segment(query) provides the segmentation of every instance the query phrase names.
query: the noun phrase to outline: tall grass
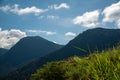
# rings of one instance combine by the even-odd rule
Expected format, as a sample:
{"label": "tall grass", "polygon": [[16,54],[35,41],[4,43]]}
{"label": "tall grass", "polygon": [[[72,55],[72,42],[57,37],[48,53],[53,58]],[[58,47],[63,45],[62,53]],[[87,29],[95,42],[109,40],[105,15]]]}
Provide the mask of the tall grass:
{"label": "tall grass", "polygon": [[80,58],[76,56],[74,57],[70,57],[69,59],[62,61],[57,62],[53,62],[45,64],[43,68],[38,69],[36,73],[31,75],[31,80],[120,80],[120,46],[115,47],[117,48],[110,49],[107,51],[103,51],[100,53],[96,52],[92,54],[91,53],[88,57]]}

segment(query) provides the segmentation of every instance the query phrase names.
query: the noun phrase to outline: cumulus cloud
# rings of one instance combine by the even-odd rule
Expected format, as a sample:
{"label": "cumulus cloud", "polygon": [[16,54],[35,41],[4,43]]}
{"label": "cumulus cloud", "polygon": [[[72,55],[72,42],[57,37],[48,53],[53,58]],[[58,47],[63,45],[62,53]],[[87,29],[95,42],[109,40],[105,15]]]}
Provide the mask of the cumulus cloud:
{"label": "cumulus cloud", "polygon": [[103,22],[107,23],[105,22],[115,22],[120,29],[120,1],[118,2],[113,4],[105,8],[102,13],[103,13],[104,16],[103,21]]}
{"label": "cumulus cloud", "polygon": [[53,19],[51,20],[58,19],[59,19],[59,16],[48,15],[47,18],[48,19]]}
{"label": "cumulus cloud", "polygon": [[94,10],[96,11],[87,12],[80,16],[77,16],[77,17],[73,19],[73,23],[76,24],[80,25],[84,27],[91,28],[95,27],[99,24],[98,21],[100,13],[100,11],[98,10]]}
{"label": "cumulus cloud", "polygon": [[13,4],[15,5],[11,6],[8,5],[0,7],[0,10],[6,12],[10,12],[14,14],[21,15],[29,14],[33,14],[37,16],[41,14],[42,13],[47,11],[47,9],[42,9],[38,8],[35,6],[23,8],[20,8],[18,4]]}
{"label": "cumulus cloud", "polygon": [[65,36],[68,37],[75,37],[76,35],[77,34],[72,32],[69,32],[65,33]]}
{"label": "cumulus cloud", "polygon": [[0,7],[0,10],[3,10],[1,11],[6,12],[11,9],[10,6],[7,5],[5,6]]}
{"label": "cumulus cloud", "polygon": [[76,35],[76,33],[71,32],[67,32],[63,35],[65,36],[64,39],[65,40],[67,40],[68,41],[73,39]]}
{"label": "cumulus cloud", "polygon": [[21,38],[26,37],[26,33],[20,30],[16,29],[6,30],[2,30],[0,27],[0,48],[4,48],[9,49],[18,42]]}
{"label": "cumulus cloud", "polygon": [[48,7],[48,8],[58,10],[64,8],[65,9],[69,9],[71,7],[66,3],[61,3],[60,5],[56,5],[56,4],[49,6]]}
{"label": "cumulus cloud", "polygon": [[44,34],[49,36],[50,35],[54,35],[58,33],[50,31],[38,30],[27,30],[27,32],[38,34]]}
{"label": "cumulus cloud", "polygon": [[[28,7],[22,8],[21,9],[19,4],[15,4],[11,6],[9,5],[2,6],[1,5],[0,10],[6,13],[11,13],[19,15],[31,14],[35,14],[33,15],[38,16],[43,13],[50,10],[51,9],[53,9],[58,10],[62,8],[67,9],[71,7],[66,3],[62,3],[59,5],[57,5],[55,4],[47,7],[49,8],[45,9],[38,8],[35,6]],[[49,16],[49,18],[50,18],[52,19],[57,17],[53,16]]]}

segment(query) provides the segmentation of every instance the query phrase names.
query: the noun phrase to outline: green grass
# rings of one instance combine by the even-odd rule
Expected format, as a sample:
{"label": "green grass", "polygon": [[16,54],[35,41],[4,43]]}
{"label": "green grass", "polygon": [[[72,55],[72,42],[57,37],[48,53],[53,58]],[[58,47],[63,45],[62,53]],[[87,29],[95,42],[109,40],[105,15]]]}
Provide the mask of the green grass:
{"label": "green grass", "polygon": [[110,49],[107,51],[103,51],[100,53],[96,52],[92,54],[91,54],[87,57],[80,58],[76,56],[75,57],[71,57],[66,60],[56,62],[52,62],[45,64],[43,68],[38,69],[37,72],[31,75],[31,80],[120,80],[120,46],[115,47],[117,48]]}

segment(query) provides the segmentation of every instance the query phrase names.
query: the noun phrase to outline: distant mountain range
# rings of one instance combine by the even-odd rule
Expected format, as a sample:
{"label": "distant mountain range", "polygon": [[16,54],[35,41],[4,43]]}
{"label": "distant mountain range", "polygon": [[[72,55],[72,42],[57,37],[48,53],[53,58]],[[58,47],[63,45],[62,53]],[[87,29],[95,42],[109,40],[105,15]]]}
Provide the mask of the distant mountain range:
{"label": "distant mountain range", "polygon": [[[80,34],[72,40],[66,45],[60,49],[46,55],[38,58],[38,59],[35,60],[21,68],[17,69],[17,70],[12,72],[6,76],[5,80],[22,80],[29,79],[30,75],[35,72],[38,68],[42,67],[43,65],[44,64],[48,62],[62,60],[72,56],[81,56],[79,57],[87,56],[91,53],[95,51],[99,51],[106,50],[109,48],[111,48],[117,45],[120,41],[120,29],[109,29],[97,28],[93,28],[95,29],[91,29],[87,30]],[[28,55],[30,54],[26,54],[26,56]],[[24,50],[25,49],[21,50],[24,51]]]}
{"label": "distant mountain range", "polygon": [[[0,76],[3,75],[4,75],[10,72],[11,71],[21,67],[26,64],[27,64],[33,60],[38,58],[39,57],[43,56],[56,50],[60,49],[60,48],[64,46],[60,45],[59,45],[49,41],[40,37],[36,36],[37,37],[26,37],[22,39],[14,46],[6,53],[4,55],[0,56]],[[5,52],[5,50],[1,51],[4,52]]]}

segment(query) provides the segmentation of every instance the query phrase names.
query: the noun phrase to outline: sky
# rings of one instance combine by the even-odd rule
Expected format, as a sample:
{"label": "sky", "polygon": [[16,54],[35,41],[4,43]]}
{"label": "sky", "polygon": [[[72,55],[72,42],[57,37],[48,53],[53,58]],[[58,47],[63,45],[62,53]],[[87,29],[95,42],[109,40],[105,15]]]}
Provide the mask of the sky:
{"label": "sky", "polygon": [[105,28],[116,28],[114,29],[120,28],[120,1],[118,0],[89,0],[91,1],[85,0],[0,0],[0,48],[4,48],[8,49],[10,48],[18,42],[21,38],[29,36],[40,36],[46,39],[55,43],[62,44],[67,44],[68,42],[79,34],[88,29],[100,27]]}

